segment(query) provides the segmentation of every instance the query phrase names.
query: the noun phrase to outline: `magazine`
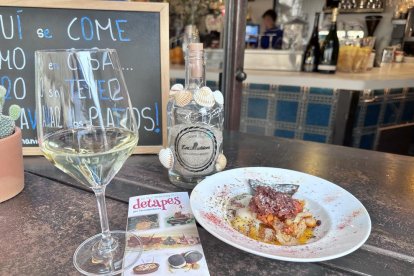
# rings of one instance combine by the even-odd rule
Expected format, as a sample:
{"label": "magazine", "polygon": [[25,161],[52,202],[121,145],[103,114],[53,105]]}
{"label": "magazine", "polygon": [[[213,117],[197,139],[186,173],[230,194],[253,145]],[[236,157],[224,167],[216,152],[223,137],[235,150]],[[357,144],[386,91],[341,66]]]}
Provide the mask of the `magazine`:
{"label": "magazine", "polygon": [[[191,211],[188,192],[178,192],[176,193],[169,193],[148,195],[133,197],[129,199],[127,231],[132,231],[140,238],[143,245],[143,253],[135,265],[123,273],[124,275],[210,275],[208,269],[194,217]],[[130,237],[127,242],[126,254],[125,258],[133,258],[138,254],[137,249],[138,243],[136,238]]]}

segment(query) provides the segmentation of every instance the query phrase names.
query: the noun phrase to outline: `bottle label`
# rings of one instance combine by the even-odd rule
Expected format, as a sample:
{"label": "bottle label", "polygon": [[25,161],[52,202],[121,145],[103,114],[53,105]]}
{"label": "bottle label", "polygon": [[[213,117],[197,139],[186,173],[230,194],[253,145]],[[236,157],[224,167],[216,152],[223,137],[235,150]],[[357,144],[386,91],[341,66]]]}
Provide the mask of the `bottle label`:
{"label": "bottle label", "polygon": [[215,161],[218,149],[218,142],[216,136],[210,129],[199,126],[190,126],[182,129],[177,135],[175,141],[175,150],[177,162],[186,170],[195,173],[203,172],[211,168]]}
{"label": "bottle label", "polygon": [[335,71],[336,69],[336,65],[324,65],[320,64],[319,66],[318,64],[318,70],[327,71]]}

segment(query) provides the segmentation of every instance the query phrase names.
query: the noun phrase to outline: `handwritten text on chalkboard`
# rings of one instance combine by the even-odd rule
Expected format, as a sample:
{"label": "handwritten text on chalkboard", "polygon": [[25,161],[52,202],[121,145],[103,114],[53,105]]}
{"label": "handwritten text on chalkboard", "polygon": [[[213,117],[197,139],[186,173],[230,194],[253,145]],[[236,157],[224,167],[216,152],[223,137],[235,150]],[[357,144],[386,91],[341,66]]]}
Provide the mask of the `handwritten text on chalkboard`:
{"label": "handwritten text on chalkboard", "polygon": [[[118,52],[131,98],[133,109],[140,130],[140,145],[162,144],[162,120],[160,120],[161,93],[160,80],[161,76],[159,51],[160,47],[159,27],[159,14],[155,13],[125,12],[118,12],[99,10],[70,10],[38,8],[0,7],[0,84],[7,88],[6,105],[16,103],[22,107],[22,114],[17,125],[22,129],[24,146],[37,145],[36,134],[36,115],[34,100],[35,87],[34,82],[34,51],[41,49],[90,48],[115,48]],[[84,89],[85,85],[84,80],[68,80],[70,89],[66,91],[46,91],[48,97],[59,97],[60,93],[73,93],[78,92],[79,97],[90,97],[90,91]],[[116,78],[97,82],[100,97],[115,99],[120,96],[117,90],[118,84]],[[99,67],[110,66],[110,61],[100,60],[91,60],[90,65],[95,69]],[[55,120],[56,125],[60,123],[57,117],[57,110],[44,111],[50,120]],[[90,111],[90,117],[98,116],[93,107]],[[113,109],[107,112],[108,118],[113,118]],[[56,69],[54,64],[50,64],[52,70]]]}

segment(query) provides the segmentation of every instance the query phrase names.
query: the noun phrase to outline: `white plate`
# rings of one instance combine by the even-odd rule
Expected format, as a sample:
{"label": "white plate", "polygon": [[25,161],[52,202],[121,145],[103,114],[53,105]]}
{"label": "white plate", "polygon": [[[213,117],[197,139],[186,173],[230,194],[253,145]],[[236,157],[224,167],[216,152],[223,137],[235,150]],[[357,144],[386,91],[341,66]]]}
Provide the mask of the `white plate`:
{"label": "white plate", "polygon": [[[208,177],[197,185],[192,192],[190,200],[192,210],[198,222],[213,235],[232,246],[257,255],[279,260],[301,262],[311,262],[322,261],[337,258],[348,254],[356,250],[368,239],[371,229],[371,222],[368,212],[360,202],[351,194],[339,186],[320,178],[307,174],[285,169],[253,167],[228,170]],[[315,238],[310,239],[306,245],[286,246],[272,245],[256,241],[245,236],[233,229],[226,219],[226,206],[229,199],[237,195],[251,192],[247,180],[254,179],[269,183],[287,183],[301,185],[293,197],[300,199],[304,199],[306,203],[305,207],[318,219],[323,223],[314,230]]]}

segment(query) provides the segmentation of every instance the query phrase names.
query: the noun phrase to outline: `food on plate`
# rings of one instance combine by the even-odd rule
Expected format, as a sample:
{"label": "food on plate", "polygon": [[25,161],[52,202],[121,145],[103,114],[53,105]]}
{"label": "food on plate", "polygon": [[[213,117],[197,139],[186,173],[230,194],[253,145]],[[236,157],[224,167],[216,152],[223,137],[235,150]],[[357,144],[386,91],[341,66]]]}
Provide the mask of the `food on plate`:
{"label": "food on plate", "polygon": [[300,185],[290,184],[270,184],[264,183],[260,181],[252,179],[249,179],[248,182],[250,187],[255,191],[258,186],[267,186],[271,187],[275,190],[279,192],[289,194],[289,195],[293,195],[298,190],[299,186]]}
{"label": "food on plate", "polygon": [[313,231],[320,223],[305,207],[305,201],[293,198],[292,196],[296,191],[298,187],[288,184],[267,185],[258,185],[257,181],[250,182],[254,195],[246,194],[241,194],[231,199],[228,206],[228,218],[232,226],[239,232],[253,239],[268,243],[282,245],[292,245],[305,244],[309,239],[313,237]]}
{"label": "food on plate", "polygon": [[157,263],[144,263],[139,265],[138,265],[133,268],[134,275],[135,274],[147,274],[152,273],[158,270],[159,266],[159,264]]}

